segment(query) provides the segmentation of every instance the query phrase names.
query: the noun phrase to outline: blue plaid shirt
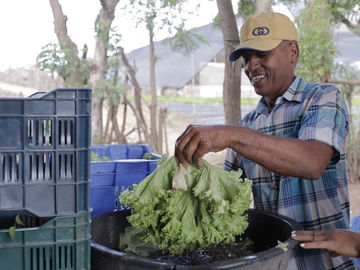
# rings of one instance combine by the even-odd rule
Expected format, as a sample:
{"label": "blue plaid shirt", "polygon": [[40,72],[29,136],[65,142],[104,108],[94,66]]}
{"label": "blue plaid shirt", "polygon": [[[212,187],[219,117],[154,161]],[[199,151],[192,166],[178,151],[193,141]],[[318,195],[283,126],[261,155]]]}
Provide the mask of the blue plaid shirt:
{"label": "blue plaid shirt", "polygon": [[[297,138],[301,140],[316,140],[325,143],[334,149],[334,153],[330,163],[320,178],[316,180],[310,180],[293,177],[286,177],[273,172],[241,156],[232,149],[228,149],[227,155],[223,168],[227,170],[236,170],[241,168],[247,177],[253,181],[254,208],[258,209],[269,210],[289,217],[299,222],[305,230],[313,230],[343,228],[349,228],[349,206],[348,185],[346,172],[345,151],[345,141],[348,131],[348,116],[347,107],[343,96],[335,86],[328,84],[309,84],[297,76],[294,81],[283,95],[278,98],[272,111],[270,113],[263,98],[259,101],[256,109],[245,116],[238,124],[271,136]],[[306,250],[297,246],[293,250],[288,269],[307,269],[311,270],[332,269],[355,269],[353,260],[342,256],[331,258],[327,251],[318,249]]]}

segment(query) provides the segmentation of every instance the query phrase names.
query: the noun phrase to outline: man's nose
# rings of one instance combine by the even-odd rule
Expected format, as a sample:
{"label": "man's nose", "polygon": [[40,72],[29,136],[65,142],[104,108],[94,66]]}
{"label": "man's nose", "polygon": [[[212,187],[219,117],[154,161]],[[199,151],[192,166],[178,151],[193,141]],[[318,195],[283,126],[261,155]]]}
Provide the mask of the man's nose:
{"label": "man's nose", "polygon": [[249,56],[248,60],[245,65],[245,69],[250,72],[254,71],[254,70],[260,66],[260,64],[261,58],[260,58],[255,55],[250,55],[252,56]]}

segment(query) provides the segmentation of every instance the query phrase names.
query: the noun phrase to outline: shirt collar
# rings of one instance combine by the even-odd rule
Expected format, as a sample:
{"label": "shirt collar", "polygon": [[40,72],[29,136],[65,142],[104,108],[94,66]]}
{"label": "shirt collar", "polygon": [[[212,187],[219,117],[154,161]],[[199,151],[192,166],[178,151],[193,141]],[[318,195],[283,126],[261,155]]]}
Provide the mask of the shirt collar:
{"label": "shirt collar", "polygon": [[301,94],[304,88],[306,83],[305,82],[301,77],[297,76],[296,76],[293,82],[282,96],[282,97],[288,101],[295,101],[300,102],[301,100]]}
{"label": "shirt collar", "polygon": [[[302,91],[304,88],[306,83],[305,82],[301,77],[297,76],[296,76],[294,80],[289,87],[280,98],[284,98],[288,101],[294,101],[301,102],[301,95]],[[268,110],[265,99],[262,97],[259,102],[256,108],[256,112],[259,113],[263,113],[268,114]]]}

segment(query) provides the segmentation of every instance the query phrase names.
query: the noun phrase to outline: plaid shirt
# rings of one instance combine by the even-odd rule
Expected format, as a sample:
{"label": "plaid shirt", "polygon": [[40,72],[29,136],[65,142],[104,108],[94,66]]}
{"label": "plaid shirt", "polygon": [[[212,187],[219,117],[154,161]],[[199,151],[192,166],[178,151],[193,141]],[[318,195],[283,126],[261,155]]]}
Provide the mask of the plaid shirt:
{"label": "plaid shirt", "polygon": [[[346,173],[345,150],[345,141],[348,131],[348,115],[346,103],[341,93],[335,86],[328,84],[308,84],[299,77],[297,77],[283,95],[277,99],[275,106],[270,113],[263,98],[259,102],[256,109],[245,116],[238,125],[246,127],[273,136],[296,138],[303,140],[317,140],[325,143],[334,149],[334,153],[330,163],[320,178],[316,180],[310,180],[293,177],[286,177],[273,172],[241,156],[231,149],[228,149],[226,160],[223,166],[225,170],[232,170],[243,169],[245,175],[253,181],[254,205],[256,209],[269,210],[289,217],[300,223],[305,230],[313,230],[343,228],[349,228],[349,208],[348,185]],[[307,269],[311,270],[332,269],[355,269],[353,260],[342,256],[331,258],[327,251],[317,249],[307,250],[300,248],[298,244],[293,250],[288,269]]]}

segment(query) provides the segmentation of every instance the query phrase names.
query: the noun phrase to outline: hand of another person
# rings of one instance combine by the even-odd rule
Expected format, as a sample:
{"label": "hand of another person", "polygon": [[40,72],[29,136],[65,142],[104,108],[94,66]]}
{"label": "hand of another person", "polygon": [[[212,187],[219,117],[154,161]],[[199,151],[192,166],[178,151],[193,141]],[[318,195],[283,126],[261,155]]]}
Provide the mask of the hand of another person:
{"label": "hand of another person", "polygon": [[180,135],[176,141],[175,150],[175,156],[179,162],[186,166],[190,164],[195,164],[199,166],[202,166],[201,158],[208,152],[217,152],[229,147],[229,138],[228,133],[232,126],[218,125],[189,125],[184,132]]}
{"label": "hand of another person", "polygon": [[333,230],[306,231],[297,231],[292,232],[292,238],[300,242],[303,242],[299,245],[306,249],[328,249],[332,258],[341,255],[352,257],[360,257],[360,234],[352,231],[339,229]]}

